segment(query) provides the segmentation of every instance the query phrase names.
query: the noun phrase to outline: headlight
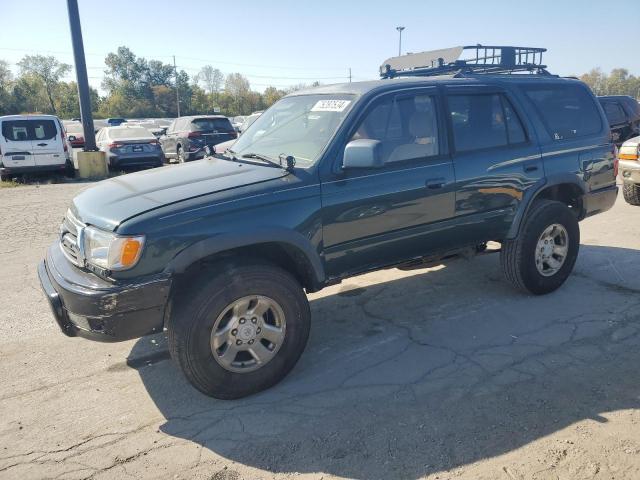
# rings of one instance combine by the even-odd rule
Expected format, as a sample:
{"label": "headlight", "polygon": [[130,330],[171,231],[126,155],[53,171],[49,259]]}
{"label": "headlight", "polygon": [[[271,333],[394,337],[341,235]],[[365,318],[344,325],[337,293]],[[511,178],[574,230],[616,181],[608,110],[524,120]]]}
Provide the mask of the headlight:
{"label": "headlight", "polygon": [[144,244],[144,236],[120,236],[89,226],[83,230],[84,243],[84,254],[87,262],[107,270],[125,270],[134,266],[140,258]]}

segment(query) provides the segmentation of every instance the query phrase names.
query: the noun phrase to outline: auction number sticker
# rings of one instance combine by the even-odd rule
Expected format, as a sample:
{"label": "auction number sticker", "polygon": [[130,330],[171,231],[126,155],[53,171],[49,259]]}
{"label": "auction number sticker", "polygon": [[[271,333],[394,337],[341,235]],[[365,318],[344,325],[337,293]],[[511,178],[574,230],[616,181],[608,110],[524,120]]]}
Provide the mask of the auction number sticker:
{"label": "auction number sticker", "polygon": [[346,100],[329,99],[325,100],[319,100],[313,107],[310,111],[319,112],[341,112],[345,110],[351,102],[351,100]]}

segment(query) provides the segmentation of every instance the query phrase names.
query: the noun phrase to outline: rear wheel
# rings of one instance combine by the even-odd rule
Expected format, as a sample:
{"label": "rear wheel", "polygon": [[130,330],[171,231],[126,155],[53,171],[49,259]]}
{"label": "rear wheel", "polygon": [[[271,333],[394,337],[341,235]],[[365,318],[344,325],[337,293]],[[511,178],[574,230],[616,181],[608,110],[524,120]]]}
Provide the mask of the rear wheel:
{"label": "rear wheel", "polygon": [[580,236],[578,221],[573,212],[564,203],[547,200],[535,201],[516,239],[503,241],[501,252],[501,265],[506,278],[519,289],[537,295],[549,293],[560,287],[570,275],[578,255]]}
{"label": "rear wheel", "polygon": [[623,183],[623,196],[626,202],[632,205],[636,206],[640,205],[640,185],[631,183]]}
{"label": "rear wheel", "polygon": [[185,163],[186,159],[185,158],[184,150],[183,150],[182,146],[178,146],[177,151],[177,157],[178,163]]}
{"label": "rear wheel", "polygon": [[289,273],[275,266],[263,264],[225,264],[217,264],[211,271],[216,273],[216,277],[193,281],[199,287],[177,301],[168,328],[169,345],[172,356],[194,387],[210,396],[223,399],[240,398],[269,388],[284,378],[297,362],[306,345],[310,326],[310,314],[307,299],[300,285]]}

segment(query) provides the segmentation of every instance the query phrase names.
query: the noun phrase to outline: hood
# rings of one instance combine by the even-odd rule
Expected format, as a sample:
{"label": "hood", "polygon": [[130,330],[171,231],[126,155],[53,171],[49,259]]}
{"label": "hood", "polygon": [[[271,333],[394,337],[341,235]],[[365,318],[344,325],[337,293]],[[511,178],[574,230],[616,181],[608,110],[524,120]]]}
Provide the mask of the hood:
{"label": "hood", "polygon": [[179,165],[162,167],[112,178],[101,182],[85,190],[74,198],[72,208],[74,215],[85,223],[109,230],[114,230],[124,221],[142,213],[174,203],[239,187],[267,181],[285,176],[288,172],[274,167],[235,162],[212,158]]}

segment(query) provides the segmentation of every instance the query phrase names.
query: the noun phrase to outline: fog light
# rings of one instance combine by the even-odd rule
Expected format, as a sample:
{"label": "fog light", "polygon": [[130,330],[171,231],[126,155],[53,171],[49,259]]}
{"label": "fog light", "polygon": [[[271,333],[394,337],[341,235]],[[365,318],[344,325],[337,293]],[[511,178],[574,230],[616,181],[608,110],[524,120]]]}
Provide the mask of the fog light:
{"label": "fog light", "polygon": [[70,321],[77,327],[81,329],[89,331],[91,330],[88,319],[85,317],[78,315],[72,313],[67,311],[67,314]]}

